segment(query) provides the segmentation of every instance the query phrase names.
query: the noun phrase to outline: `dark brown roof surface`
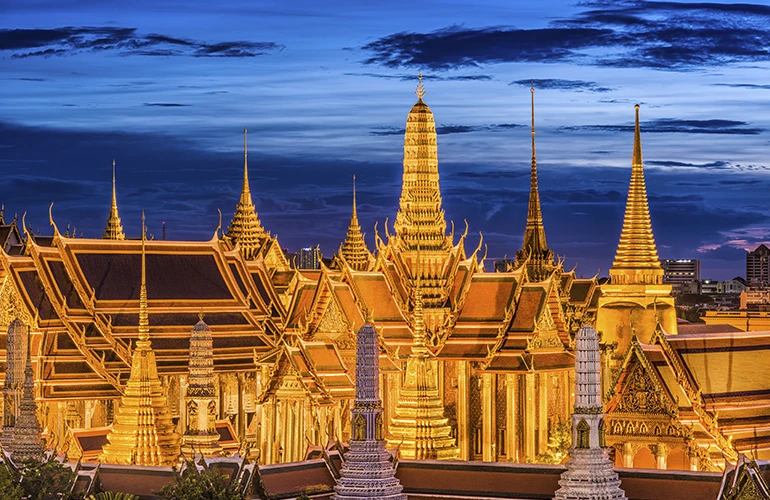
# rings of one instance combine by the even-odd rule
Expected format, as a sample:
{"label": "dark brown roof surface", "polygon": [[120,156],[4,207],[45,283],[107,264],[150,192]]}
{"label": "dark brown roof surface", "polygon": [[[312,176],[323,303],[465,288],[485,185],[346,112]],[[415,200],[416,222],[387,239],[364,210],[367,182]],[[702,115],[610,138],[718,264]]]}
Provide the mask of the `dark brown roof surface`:
{"label": "dark brown roof surface", "polygon": [[526,287],[521,293],[510,329],[516,331],[533,331],[536,317],[541,308],[545,292],[542,288]]}
{"label": "dark brown roof surface", "polygon": [[21,271],[18,273],[21,281],[34,306],[37,310],[40,318],[44,320],[55,318],[56,314],[51,303],[44,291],[41,283],[36,271]]}
{"label": "dark brown roof surface", "polygon": [[83,309],[84,305],[80,299],[74,286],[68,276],[63,262],[59,261],[49,260],[48,264],[57,286],[65,299],[68,307],[76,309]]}
{"label": "dark brown roof surface", "polygon": [[[185,326],[191,329],[199,320],[198,314],[192,313],[155,313],[149,312],[149,321],[151,326]],[[206,313],[204,318],[206,323],[210,326],[225,325],[247,325],[248,321],[241,313]],[[130,313],[119,313],[111,316],[113,326],[138,326],[138,313],[134,314]]]}
{"label": "dark brown roof surface", "polygon": [[593,282],[592,280],[575,280],[570,288],[569,293],[569,301],[575,303],[581,303],[585,302],[591,289]]}
{"label": "dark brown roof surface", "polygon": [[[147,291],[149,299],[233,299],[217,266],[213,255],[163,254],[146,254],[147,276]],[[138,300],[139,295],[141,268],[141,254],[76,253],[76,257],[90,286],[95,289],[97,299],[106,300]]]}
{"label": "dark brown roof surface", "polygon": [[726,332],[736,332],[741,331],[740,329],[731,325],[727,325],[713,324],[711,325],[695,323],[686,323],[682,324],[678,324],[678,330],[679,334],[725,333]]}

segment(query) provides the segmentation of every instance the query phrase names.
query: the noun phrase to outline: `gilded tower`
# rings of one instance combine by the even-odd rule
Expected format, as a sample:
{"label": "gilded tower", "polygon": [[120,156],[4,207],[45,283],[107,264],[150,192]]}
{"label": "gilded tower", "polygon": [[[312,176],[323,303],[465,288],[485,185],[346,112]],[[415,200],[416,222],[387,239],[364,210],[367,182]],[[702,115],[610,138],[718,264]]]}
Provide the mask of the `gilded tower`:
{"label": "gilded tower", "polygon": [[216,397],[214,381],[213,352],[213,342],[210,329],[201,316],[200,321],[193,327],[190,339],[190,348],[188,381],[185,399],[187,414],[187,427],[182,439],[182,451],[192,456],[195,452],[207,457],[213,457],[221,455],[222,449],[218,442],[220,437],[216,429]]}
{"label": "gilded tower", "polygon": [[357,215],[356,190],[356,179],[354,174],[353,179],[353,192],[352,213],[345,240],[340,247],[339,253],[347,264],[355,270],[362,271],[368,270],[373,260],[372,255],[367,248]]}
{"label": "gilded tower", "polygon": [[413,336],[412,351],[406,363],[406,372],[400,391],[390,429],[391,437],[388,443],[392,446],[399,446],[400,457],[411,459],[458,459],[459,451],[451,434],[452,430],[444,413],[444,407],[438,384],[438,363],[432,356],[426,345],[426,330],[423,315],[423,309],[420,282],[413,287],[414,305],[412,324]]}
{"label": "gilded tower", "polygon": [[112,167],[112,194],[110,212],[106,224],[105,230],[102,237],[103,239],[124,240],[125,236],[119,215],[116,196],[115,160],[113,160]]}
{"label": "gilded tower", "polygon": [[33,372],[31,360],[31,344],[27,330],[26,359],[24,370],[24,380],[18,414],[13,431],[10,448],[11,456],[15,462],[31,459],[42,460],[44,449],[41,426],[37,416],[37,405],[35,401]]}
{"label": "gilded tower", "polygon": [[104,463],[147,465],[173,465],[177,460],[180,452],[179,437],[172,422],[165,389],[161,385],[158,375],[155,354],[151,346],[147,300],[145,250],[145,221],[143,212],[142,219],[141,275],[138,335],[136,346],[132,353],[130,377],[124,389],[110,432],[107,436],[108,443],[104,445],[100,459]]}
{"label": "gilded tower", "polygon": [[531,89],[531,148],[532,152],[530,188],[526,226],[521,250],[517,252],[515,267],[519,267],[526,264],[526,268],[531,281],[542,281],[549,277],[555,268],[554,259],[554,253],[547,245],[539,195],[535,142],[534,99],[534,85]]}
{"label": "gilded tower", "polygon": [[227,231],[226,236],[239,246],[241,252],[245,258],[250,259],[254,258],[258,249],[267,237],[267,235],[259,219],[253,203],[250,188],[248,174],[247,141],[247,130],[244,128],[244,163],[242,192],[233,218]]}
{"label": "gilded tower", "polygon": [[[446,280],[445,267],[452,245],[451,238],[446,235],[446,223],[439,186],[439,180],[436,129],[433,114],[423,99],[426,93],[420,76],[416,93],[418,100],[409,113],[405,131],[402,189],[399,207],[394,226],[396,246],[402,255],[413,280],[419,277],[423,283],[425,308],[441,307],[444,301]],[[422,250],[419,264],[417,258],[418,248]]]}
{"label": "gilded tower", "polygon": [[380,396],[379,357],[380,352],[378,335],[369,317],[366,324],[359,329],[356,336],[356,393],[351,417],[352,427],[352,438],[349,442],[350,449],[345,455],[345,460],[342,465],[341,477],[335,489],[334,500],[373,499],[396,500],[406,500],[407,496],[402,493],[403,488],[395,477],[396,467],[385,447],[383,436],[383,408]]}
{"label": "gilded tower", "polygon": [[663,271],[659,260],[651,223],[643,168],[639,116],[639,105],[636,108],[632,171],[623,226],[614,262],[610,272],[611,282],[602,286],[602,294],[598,304],[596,325],[605,342],[618,342],[617,355],[622,356],[635,333],[643,343],[649,343],[658,323],[670,334],[677,334],[677,329],[674,300],[671,294],[671,286],[662,284]]}

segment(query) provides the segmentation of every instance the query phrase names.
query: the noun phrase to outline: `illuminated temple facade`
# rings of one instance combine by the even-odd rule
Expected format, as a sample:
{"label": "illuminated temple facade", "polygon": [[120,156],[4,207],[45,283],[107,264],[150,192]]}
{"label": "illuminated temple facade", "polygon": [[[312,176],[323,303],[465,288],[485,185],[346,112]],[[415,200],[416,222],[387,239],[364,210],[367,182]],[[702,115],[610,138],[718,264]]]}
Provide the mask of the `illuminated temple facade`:
{"label": "illuminated temple facade", "polygon": [[[770,404],[758,394],[750,411],[735,402],[750,380],[726,388],[705,374],[703,357],[742,346],[770,345],[770,335],[723,332],[716,336],[678,331],[669,287],[663,285],[650,221],[642,162],[638,110],[631,180],[625,220],[609,284],[575,276],[548,246],[538,190],[533,90],[530,195],[522,247],[506,270],[487,271],[482,237],[471,253],[466,250],[468,227],[459,236],[445,218],[440,187],[435,123],[421,81],[405,127],[402,194],[391,233],[385,220],[384,237],[375,229],[373,251],[367,248],[357,217],[355,197],[349,227],[331,267],[304,271],[291,266],[276,237],[264,228],[251,198],[245,143],[242,192],[228,229],[217,228],[210,240],[197,242],[126,239],[122,228],[114,183],[108,221],[102,239],[73,238],[58,231],[52,215],[53,236],[33,235],[15,221],[0,220],[0,344],[4,385],[3,443],[12,437],[24,383],[23,364],[29,346],[40,422],[47,442],[74,458],[89,452],[77,436],[101,437],[106,445],[110,432],[135,433],[121,413],[134,395],[131,379],[139,356],[150,356],[157,386],[158,442],[169,448],[241,451],[269,464],[303,460],[309,447],[350,441],[356,382],[356,334],[368,320],[377,332],[383,439],[403,458],[529,462],[548,461],[559,430],[569,426],[574,401],[576,332],[587,324],[600,334],[606,441],[616,465],[713,470],[736,458],[739,445],[770,457],[770,431],[755,430]],[[212,424],[231,434],[230,444],[211,442]],[[712,365],[724,366],[724,358],[714,354]],[[138,448],[132,462],[152,451]],[[754,351],[736,349],[743,357]],[[726,413],[732,427],[723,425]]]}

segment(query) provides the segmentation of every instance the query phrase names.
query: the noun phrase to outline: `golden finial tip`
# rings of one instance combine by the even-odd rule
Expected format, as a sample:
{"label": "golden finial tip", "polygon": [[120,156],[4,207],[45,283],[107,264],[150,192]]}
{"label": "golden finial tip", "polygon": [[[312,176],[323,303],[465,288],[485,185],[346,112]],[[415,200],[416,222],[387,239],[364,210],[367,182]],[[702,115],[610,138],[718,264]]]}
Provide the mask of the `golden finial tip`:
{"label": "golden finial tip", "polygon": [[635,106],[634,106],[637,111],[640,107],[640,104],[635,104]]}
{"label": "golden finial tip", "polygon": [[202,321],[204,320],[204,316],[205,316],[203,309],[201,309],[198,313],[199,320]]}
{"label": "golden finial tip", "polygon": [[420,101],[425,96],[426,92],[423,85],[423,76],[421,72],[419,72],[418,75],[418,84],[417,89],[415,92],[415,94],[418,98]]}

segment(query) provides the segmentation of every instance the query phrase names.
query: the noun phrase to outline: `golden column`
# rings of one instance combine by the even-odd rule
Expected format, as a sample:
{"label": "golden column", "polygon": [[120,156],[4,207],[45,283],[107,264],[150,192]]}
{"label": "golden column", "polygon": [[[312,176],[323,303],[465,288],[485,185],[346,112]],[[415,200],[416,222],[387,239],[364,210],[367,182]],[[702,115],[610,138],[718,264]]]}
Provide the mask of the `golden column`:
{"label": "golden column", "polygon": [[614,262],[610,272],[611,282],[601,286],[602,295],[599,299],[596,324],[604,343],[618,342],[615,357],[623,357],[634,332],[642,342],[649,342],[658,323],[662,324],[667,333],[677,334],[676,314],[670,285],[662,284],[663,271],[659,260],[650,218],[642,158],[639,117],[639,104],[636,107],[632,172],[623,226]]}
{"label": "golden column", "polygon": [[103,239],[124,240],[125,236],[119,215],[116,197],[115,160],[112,161],[112,195],[110,212],[106,224],[105,230],[102,237]]}
{"label": "golden column", "polygon": [[236,211],[226,234],[226,237],[238,244],[241,252],[246,259],[252,259],[263,242],[268,237],[261,224],[254,206],[250,190],[248,174],[247,143],[247,129],[244,128],[244,157],[243,184],[239,202],[236,207]]}
{"label": "golden column", "polygon": [[412,352],[408,358],[404,382],[401,388],[390,430],[389,446],[393,447],[400,446],[400,457],[410,459],[456,459],[459,453],[447,419],[444,415],[444,409],[438,389],[436,360],[432,360],[425,342],[426,332],[424,323],[420,285],[419,281],[414,287],[413,336]]}
{"label": "golden column", "polygon": [[141,276],[138,337],[132,356],[132,362],[130,376],[119,404],[111,430],[107,437],[108,443],[104,445],[100,459],[104,463],[147,465],[172,465],[176,463],[180,453],[179,437],[172,422],[166,395],[158,376],[155,354],[151,347],[149,335],[149,318],[147,301],[145,247],[145,220],[143,211],[142,220]]}
{"label": "golden column", "polygon": [[213,371],[213,342],[210,329],[201,316],[200,321],[193,327],[190,339],[189,376],[185,397],[185,401],[187,416],[187,427],[182,439],[182,451],[191,457],[195,452],[207,457],[213,457],[221,455],[222,449],[218,442],[220,437],[216,429],[216,398]]}

